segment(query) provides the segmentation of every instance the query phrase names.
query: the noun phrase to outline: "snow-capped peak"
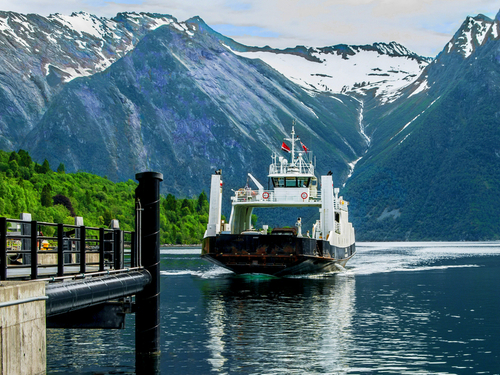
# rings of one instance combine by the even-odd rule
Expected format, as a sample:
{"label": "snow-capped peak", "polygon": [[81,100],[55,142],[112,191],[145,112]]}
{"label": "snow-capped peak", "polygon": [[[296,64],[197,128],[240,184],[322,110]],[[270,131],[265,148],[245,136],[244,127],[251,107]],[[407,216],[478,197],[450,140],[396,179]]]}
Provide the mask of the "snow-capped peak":
{"label": "snow-capped peak", "polygon": [[484,44],[489,38],[498,39],[499,35],[499,20],[493,20],[481,14],[475,17],[467,17],[466,19],[445,48],[445,53],[457,53],[466,58],[470,57],[476,49],[478,47]]}
{"label": "snow-capped peak", "polygon": [[398,43],[392,42],[388,43],[378,43],[362,46],[340,45],[318,48],[302,47],[298,46],[294,49],[280,50],[265,48],[252,48],[242,52],[233,50],[233,52],[248,58],[259,58],[291,80],[309,90],[317,92],[344,93],[354,93],[365,95],[369,92],[378,97],[383,102],[394,101],[400,89],[414,82],[424,67],[428,65],[430,59],[418,56]]}
{"label": "snow-capped peak", "polygon": [[[67,82],[77,77],[91,75],[103,70],[134,48],[137,43],[148,32],[164,25],[169,25],[191,36],[193,31],[183,23],[168,15],[148,13],[119,13],[115,18],[109,19],[82,12],[72,13],[71,15],[55,14],[45,17],[31,14],[25,15],[12,12],[0,12],[0,51],[23,49],[27,60],[39,61],[32,65],[47,77],[52,71],[61,82]],[[24,75],[36,74],[32,67],[26,71]]]}

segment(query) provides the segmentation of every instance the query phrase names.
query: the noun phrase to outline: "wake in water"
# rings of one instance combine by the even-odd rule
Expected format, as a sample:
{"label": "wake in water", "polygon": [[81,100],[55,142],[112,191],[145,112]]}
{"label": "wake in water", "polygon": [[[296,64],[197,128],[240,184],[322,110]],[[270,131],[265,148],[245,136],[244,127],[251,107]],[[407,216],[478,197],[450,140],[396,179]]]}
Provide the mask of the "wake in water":
{"label": "wake in water", "polygon": [[208,269],[202,270],[182,269],[176,270],[160,271],[160,275],[165,276],[179,276],[190,275],[205,279],[211,279],[233,274],[232,272],[221,267],[213,265]]}
{"label": "wake in water", "polygon": [[201,248],[197,247],[174,247],[170,248],[161,248],[160,250],[160,254],[181,255],[188,255],[186,254],[193,255],[197,255],[201,254]]}
{"label": "wake in water", "polygon": [[[483,266],[473,263],[467,263],[467,258],[478,260],[476,256],[489,256],[500,255],[500,242],[379,242],[375,243],[358,243],[357,248],[357,253],[344,269],[340,268],[337,272],[329,272],[321,274],[287,276],[287,278],[305,278],[309,279],[352,276],[394,272],[412,272],[449,269],[454,268],[479,267]],[[161,271],[162,276],[178,276],[189,275],[205,279],[223,278],[229,276],[240,277],[230,271],[206,262],[200,259],[200,248],[161,248],[162,259],[173,268]],[[181,264],[174,264],[180,261],[184,262]],[[259,277],[252,274],[253,278]]]}
{"label": "wake in water", "polygon": [[345,273],[339,273],[345,275],[362,275],[388,272],[442,270],[452,268],[477,267],[482,267],[476,264],[453,264],[453,261],[480,256],[500,255],[500,242],[479,242],[475,243],[459,242],[389,242],[387,243],[362,243],[357,246],[357,254],[350,263],[348,268]]}

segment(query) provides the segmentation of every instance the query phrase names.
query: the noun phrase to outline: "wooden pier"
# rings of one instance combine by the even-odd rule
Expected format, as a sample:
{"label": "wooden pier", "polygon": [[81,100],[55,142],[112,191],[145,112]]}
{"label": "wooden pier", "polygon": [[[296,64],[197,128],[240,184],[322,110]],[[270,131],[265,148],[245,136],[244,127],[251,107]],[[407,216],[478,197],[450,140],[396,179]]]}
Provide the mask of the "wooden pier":
{"label": "wooden pier", "polygon": [[[119,223],[113,219],[109,229],[83,226],[83,218],[77,217],[74,225],[39,222],[31,219],[31,214],[21,214],[20,219],[0,218],[0,374],[9,374],[15,369],[24,369],[21,373],[32,374],[45,373],[45,328],[124,328],[125,313],[136,312],[136,368],[148,367],[148,373],[154,374],[159,373],[159,334],[159,184],[164,177],[158,172],[145,172],[135,175],[140,184],[136,190],[136,212],[135,231],[124,231],[119,229]],[[18,344],[27,340],[26,330],[43,331],[43,335],[35,335],[40,340],[31,343],[39,349],[39,359],[22,353],[28,345]],[[37,290],[37,295],[23,298],[21,293],[12,290]],[[18,316],[37,316],[24,322]],[[22,363],[23,359],[39,365]],[[43,315],[40,311],[40,304],[44,304]],[[38,312],[34,315],[29,312],[34,309]],[[43,329],[38,328],[43,323]]]}

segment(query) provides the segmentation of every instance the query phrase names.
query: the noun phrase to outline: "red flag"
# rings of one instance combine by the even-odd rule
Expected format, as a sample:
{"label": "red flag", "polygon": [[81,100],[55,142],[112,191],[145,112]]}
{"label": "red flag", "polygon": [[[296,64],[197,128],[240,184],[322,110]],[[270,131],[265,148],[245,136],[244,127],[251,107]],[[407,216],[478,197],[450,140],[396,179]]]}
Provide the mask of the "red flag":
{"label": "red flag", "polygon": [[307,154],[308,150],[306,146],[301,142],[300,142],[302,147]]}
{"label": "red flag", "polygon": [[291,151],[289,147],[284,143],[286,142],[283,142],[281,148],[284,151],[290,153]]}

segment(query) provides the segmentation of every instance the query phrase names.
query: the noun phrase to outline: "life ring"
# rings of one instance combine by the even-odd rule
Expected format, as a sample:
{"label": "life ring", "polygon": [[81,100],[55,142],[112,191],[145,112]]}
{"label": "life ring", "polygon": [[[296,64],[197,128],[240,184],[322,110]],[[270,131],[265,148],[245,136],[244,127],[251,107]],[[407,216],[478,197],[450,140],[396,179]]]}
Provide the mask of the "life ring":
{"label": "life ring", "polygon": [[267,200],[269,197],[269,193],[267,192],[263,192],[262,197]]}
{"label": "life ring", "polygon": [[308,198],[308,194],[305,192],[304,191],[301,195],[301,198],[305,200],[306,199]]}

